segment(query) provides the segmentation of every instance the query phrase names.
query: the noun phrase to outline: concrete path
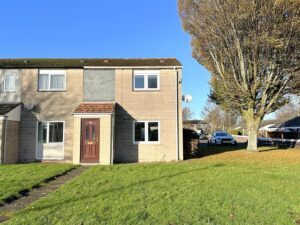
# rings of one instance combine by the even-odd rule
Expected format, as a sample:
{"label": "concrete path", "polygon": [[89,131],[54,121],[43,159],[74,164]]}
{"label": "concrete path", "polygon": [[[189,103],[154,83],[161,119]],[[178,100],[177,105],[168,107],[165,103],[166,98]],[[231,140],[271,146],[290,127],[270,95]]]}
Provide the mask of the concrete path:
{"label": "concrete path", "polygon": [[9,203],[5,203],[4,205],[0,206],[0,222],[2,222],[7,220],[10,218],[6,215],[9,215],[24,208],[33,202],[36,201],[41,198],[46,196],[50,193],[57,189],[66,182],[78,176],[89,168],[90,167],[84,166],[79,167],[72,170],[63,175],[59,176],[43,185],[35,188],[20,198],[17,199]]}

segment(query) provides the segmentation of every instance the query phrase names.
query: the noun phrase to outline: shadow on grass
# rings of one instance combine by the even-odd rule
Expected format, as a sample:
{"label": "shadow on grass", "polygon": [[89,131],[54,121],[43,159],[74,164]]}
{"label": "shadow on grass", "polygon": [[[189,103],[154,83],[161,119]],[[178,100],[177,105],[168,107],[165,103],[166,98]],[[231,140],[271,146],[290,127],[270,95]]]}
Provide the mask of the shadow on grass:
{"label": "shadow on grass", "polygon": [[[221,145],[223,146],[215,145],[208,145],[207,142],[201,142],[199,145],[199,153],[200,157],[204,157],[213,155],[220,154],[227,152],[230,152],[244,150],[246,151],[247,145],[247,143],[238,143],[238,144],[234,146],[230,145]],[[258,152],[266,152],[278,150],[285,150],[290,149],[292,148],[286,145],[266,146],[267,145],[263,146],[259,146],[258,148]]]}
{"label": "shadow on grass", "polygon": [[201,142],[199,145],[199,155],[202,157],[204,157],[219,154],[227,152],[237,151],[241,150],[245,150],[246,148],[246,144],[244,143],[240,143],[234,146],[230,145],[221,145],[223,146],[215,145],[208,145],[207,142]]}

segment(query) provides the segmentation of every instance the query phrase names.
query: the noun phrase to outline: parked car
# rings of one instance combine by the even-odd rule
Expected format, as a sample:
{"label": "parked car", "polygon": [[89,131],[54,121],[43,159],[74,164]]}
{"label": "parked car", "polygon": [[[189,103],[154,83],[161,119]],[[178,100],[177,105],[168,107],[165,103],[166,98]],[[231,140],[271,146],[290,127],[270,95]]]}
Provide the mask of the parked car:
{"label": "parked car", "polygon": [[236,145],[236,141],[233,136],[232,136],[226,132],[220,131],[222,132],[214,132],[210,138],[208,142],[208,144],[213,144],[220,145],[227,144]]}

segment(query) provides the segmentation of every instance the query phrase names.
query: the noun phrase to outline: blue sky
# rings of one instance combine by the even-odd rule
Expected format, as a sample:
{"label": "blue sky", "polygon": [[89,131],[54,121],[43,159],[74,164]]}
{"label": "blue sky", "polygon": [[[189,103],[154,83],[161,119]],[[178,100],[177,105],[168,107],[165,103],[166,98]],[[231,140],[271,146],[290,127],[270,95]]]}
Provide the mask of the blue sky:
{"label": "blue sky", "polygon": [[12,0],[0,2],[1,11],[0,20],[2,31],[0,37],[0,58],[27,57],[97,57],[101,58],[116,57],[126,58],[170,57],[177,57],[184,66],[183,93],[193,95],[193,101],[187,105],[195,112],[195,118],[199,118],[202,109],[207,99],[209,88],[208,82],[210,78],[209,73],[192,58],[189,35],[183,31],[178,13],[176,0],[111,0],[107,1],[101,0],[29,0],[25,1]]}

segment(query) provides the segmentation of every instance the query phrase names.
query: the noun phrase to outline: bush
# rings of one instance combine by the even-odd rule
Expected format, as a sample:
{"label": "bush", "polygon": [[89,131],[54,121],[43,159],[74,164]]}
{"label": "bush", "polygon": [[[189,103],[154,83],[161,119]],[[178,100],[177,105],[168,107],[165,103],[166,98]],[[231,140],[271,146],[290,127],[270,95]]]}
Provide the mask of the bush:
{"label": "bush", "polygon": [[199,139],[199,135],[196,131],[188,129],[183,129],[183,137],[184,157],[185,159],[190,157],[196,154],[196,153],[198,149]]}

